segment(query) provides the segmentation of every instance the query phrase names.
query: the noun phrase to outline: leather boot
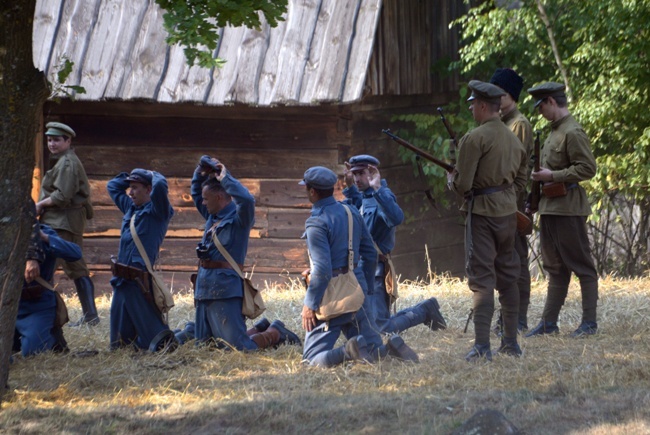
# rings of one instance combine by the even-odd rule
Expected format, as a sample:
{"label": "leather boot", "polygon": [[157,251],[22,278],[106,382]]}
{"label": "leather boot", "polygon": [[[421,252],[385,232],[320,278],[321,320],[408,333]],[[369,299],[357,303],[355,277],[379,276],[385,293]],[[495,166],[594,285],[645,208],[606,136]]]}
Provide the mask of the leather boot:
{"label": "leather boot", "polygon": [[534,328],[527,334],[524,336],[528,338],[539,335],[552,334],[559,334],[559,328],[555,322],[548,322],[544,320],[541,320],[538,325]]}
{"label": "leather boot", "polygon": [[171,332],[174,332],[176,339],[179,343],[181,345],[195,338],[195,322],[187,322],[183,330],[176,329]]}
{"label": "leather boot", "polygon": [[344,360],[358,361],[362,363],[371,363],[372,359],[367,349],[367,344],[364,337],[359,335],[349,339],[346,343],[344,347]]}
{"label": "leather boot", "polygon": [[388,351],[388,355],[392,356],[403,361],[419,362],[419,358],[416,352],[411,349],[403,340],[399,335],[395,334],[388,339],[387,345]]}
{"label": "leather boot", "polygon": [[436,298],[432,298],[420,303],[415,307],[420,307],[425,310],[425,319],[424,324],[429,327],[432,331],[443,330],[447,327],[445,319],[440,311],[440,307],[438,302]]}
{"label": "leather boot", "polygon": [[492,355],[489,342],[488,344],[482,344],[484,345],[475,344],[465,357],[466,361],[471,363],[475,363],[481,361],[481,360],[492,361]]}
{"label": "leather boot", "polygon": [[523,353],[520,347],[517,342],[517,338],[512,338],[502,337],[501,341],[501,345],[497,351],[497,353],[516,357],[520,357]]}
{"label": "leather boot", "polygon": [[247,330],[246,333],[249,337],[258,333],[266,331],[270,325],[270,321],[266,318],[263,318],[254,323],[253,327]]}
{"label": "leather boot", "polygon": [[273,326],[269,326],[266,331],[255,334],[250,336],[251,340],[255,342],[259,349],[265,349],[270,347],[275,346],[281,343],[282,337],[281,332]]}
{"label": "leather boot", "polygon": [[266,331],[254,334],[250,337],[258,346],[261,350],[272,346],[276,346],[285,343],[290,345],[294,344],[297,345],[301,345],[300,338],[293,332],[287,328],[285,326],[280,320],[274,320],[268,327]]}
{"label": "leather boot", "polygon": [[76,290],[82,307],[83,317],[76,322],[68,324],[72,327],[77,327],[86,324],[93,326],[99,324],[100,320],[98,316],[94,298],[94,286],[92,281],[88,275],[74,280]]}

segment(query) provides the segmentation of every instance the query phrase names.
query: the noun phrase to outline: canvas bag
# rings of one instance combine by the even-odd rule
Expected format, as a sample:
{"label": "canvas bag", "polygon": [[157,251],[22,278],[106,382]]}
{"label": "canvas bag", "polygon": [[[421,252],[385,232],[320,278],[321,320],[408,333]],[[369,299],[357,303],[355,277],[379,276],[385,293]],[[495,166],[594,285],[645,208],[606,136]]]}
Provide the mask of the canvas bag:
{"label": "canvas bag", "polygon": [[344,314],[358,311],[363,304],[365,296],[361,287],[354,273],[353,227],[352,215],[348,207],[343,205],[348,216],[348,272],[332,278],[329,282],[322,299],[319,308],[315,313],[317,320],[326,321]]}
{"label": "canvas bag", "polygon": [[266,309],[266,307],[260,291],[254,287],[250,279],[246,278],[239,266],[221,243],[216,235],[216,227],[212,234],[212,239],[219,251],[243,281],[243,289],[242,312],[243,315],[250,319],[254,319],[260,316]]}
{"label": "canvas bag", "polygon": [[54,326],[60,328],[66,324],[69,320],[69,318],[66,304],[60,294],[54,288],[51,284],[39,276],[35,278],[35,281],[39,283],[43,287],[53,291],[55,295],[56,304],[55,313],[55,317]]}
{"label": "canvas bag", "polygon": [[154,302],[156,306],[162,314],[162,319],[165,324],[167,324],[167,316],[169,311],[174,305],[174,301],[171,292],[165,283],[160,273],[154,272],[147,254],[137,234],[134,223],[135,213],[130,220],[130,228],[133,239],[140,254],[144,261],[148,271],[152,278],[152,285],[151,290]]}
{"label": "canvas bag", "polygon": [[385,256],[386,260],[384,264],[385,269],[384,274],[384,279],[387,293],[389,297],[389,310],[392,305],[394,313],[396,310],[396,306],[394,305],[399,297],[398,292],[398,286],[396,274],[394,265],[390,256],[390,254],[383,254],[376,242],[372,241],[378,254]]}

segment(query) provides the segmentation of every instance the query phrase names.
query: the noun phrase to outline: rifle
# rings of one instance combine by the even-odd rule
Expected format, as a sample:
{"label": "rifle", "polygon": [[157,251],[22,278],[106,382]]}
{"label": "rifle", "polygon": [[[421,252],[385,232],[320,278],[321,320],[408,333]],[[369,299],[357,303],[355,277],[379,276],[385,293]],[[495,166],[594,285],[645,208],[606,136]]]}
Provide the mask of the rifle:
{"label": "rifle", "polygon": [[456,159],[455,157],[457,146],[456,134],[455,133],[446,119],[443,113],[443,108],[438,106],[437,110],[439,113],[442,121],[450,137],[450,145],[449,150],[450,158],[452,165],[456,165]]}
{"label": "rifle", "polygon": [[443,161],[439,159],[418,147],[393,134],[389,129],[383,129],[382,132],[383,133],[389,136],[389,137],[400,145],[410,150],[419,156],[441,167],[449,173],[452,173],[456,167],[454,165]]}
{"label": "rifle", "polygon": [[[533,181],[531,188],[531,196],[529,208],[534,214],[538,209],[541,191],[542,181]],[[536,130],[536,137],[534,141],[534,149],[533,153],[534,167],[534,172],[539,172],[540,168],[540,132]]]}

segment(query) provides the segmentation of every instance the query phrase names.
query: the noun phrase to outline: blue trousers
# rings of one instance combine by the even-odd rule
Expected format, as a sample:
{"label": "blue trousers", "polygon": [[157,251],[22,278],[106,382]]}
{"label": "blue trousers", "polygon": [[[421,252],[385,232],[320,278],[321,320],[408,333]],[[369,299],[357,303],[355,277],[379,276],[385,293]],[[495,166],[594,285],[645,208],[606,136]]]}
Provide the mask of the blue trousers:
{"label": "blue trousers", "polygon": [[366,339],[369,354],[376,358],[385,356],[387,352],[380,335],[374,324],[368,316],[363,306],[358,312],[346,314],[332,319],[328,322],[318,321],[316,327],[306,334],[304,342],[303,359],[315,366],[332,367],[341,363],[345,360],[344,346],[334,347],[341,333],[348,339],[361,334]]}
{"label": "blue trousers", "polygon": [[138,285],[133,281],[124,280],[119,287],[114,286],[110,314],[110,345],[111,349],[132,345],[147,350],[158,333],[170,329],[162,320],[155,308],[147,301]]}
{"label": "blue trousers", "polygon": [[238,350],[243,351],[251,351],[259,349],[257,345],[246,333],[246,327],[245,318],[242,314],[242,297],[235,297],[235,298],[203,300],[196,300],[196,341],[197,345],[214,339],[220,347],[225,347],[217,341],[222,340]]}
{"label": "blue trousers", "polygon": [[40,298],[33,300],[20,300],[19,305],[15,329],[15,335],[20,343],[20,349],[23,356],[27,356],[32,355],[52,349],[56,343],[56,339],[53,333],[54,324],[56,313],[56,299],[53,291],[49,290],[45,290]]}

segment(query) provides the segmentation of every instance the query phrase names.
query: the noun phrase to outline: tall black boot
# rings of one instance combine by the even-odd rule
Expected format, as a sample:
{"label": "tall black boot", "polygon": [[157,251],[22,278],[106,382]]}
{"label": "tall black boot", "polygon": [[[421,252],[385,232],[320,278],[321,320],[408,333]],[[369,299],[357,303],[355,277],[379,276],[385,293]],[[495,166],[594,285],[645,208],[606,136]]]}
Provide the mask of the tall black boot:
{"label": "tall black boot", "polygon": [[78,321],[70,324],[71,327],[76,327],[85,324],[92,326],[99,324],[100,320],[98,316],[94,298],[94,286],[92,281],[88,275],[74,280],[76,289],[82,308],[83,314],[82,318]]}

